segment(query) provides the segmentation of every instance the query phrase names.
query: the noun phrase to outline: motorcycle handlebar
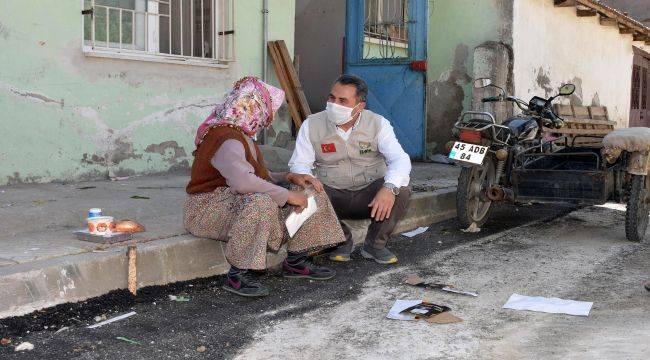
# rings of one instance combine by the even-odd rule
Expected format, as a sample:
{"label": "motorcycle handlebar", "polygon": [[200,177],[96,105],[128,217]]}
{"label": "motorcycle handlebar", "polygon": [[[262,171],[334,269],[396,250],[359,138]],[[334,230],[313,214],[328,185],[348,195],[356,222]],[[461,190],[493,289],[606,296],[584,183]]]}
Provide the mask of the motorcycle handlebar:
{"label": "motorcycle handlebar", "polygon": [[501,97],[499,96],[493,96],[491,97],[486,97],[481,100],[483,103],[488,102],[496,102],[501,101]]}
{"label": "motorcycle handlebar", "polygon": [[[557,129],[561,128],[564,124],[564,122],[561,118],[557,117],[551,109],[545,108],[543,112],[543,116],[549,119],[551,126]],[[508,96],[504,100],[515,102],[521,110],[527,110],[527,105],[526,107],[522,106],[527,104],[520,100],[514,97]],[[483,103],[490,102],[498,102],[503,100],[503,96],[493,96],[489,97],[486,97],[481,100]]]}
{"label": "motorcycle handlebar", "polygon": [[551,124],[554,128],[558,129],[562,127],[564,123],[564,121],[555,115],[553,111],[549,109],[545,109],[544,113],[546,113],[544,115],[550,119],[551,123]]}

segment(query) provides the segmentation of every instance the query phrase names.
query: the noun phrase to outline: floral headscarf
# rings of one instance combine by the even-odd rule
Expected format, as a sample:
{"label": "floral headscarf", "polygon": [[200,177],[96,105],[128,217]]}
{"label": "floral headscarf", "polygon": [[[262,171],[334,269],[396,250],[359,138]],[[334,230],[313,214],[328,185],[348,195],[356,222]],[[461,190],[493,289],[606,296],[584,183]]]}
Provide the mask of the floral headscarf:
{"label": "floral headscarf", "polygon": [[269,85],[254,77],[245,77],[237,82],[222,103],[216,105],[215,109],[211,113],[199,127],[196,134],[195,143],[197,147],[202,141],[210,127],[216,125],[229,125],[237,128],[249,136],[255,135],[260,129],[268,127],[273,121],[274,114],[282,104],[284,100],[284,91],[278,88]]}

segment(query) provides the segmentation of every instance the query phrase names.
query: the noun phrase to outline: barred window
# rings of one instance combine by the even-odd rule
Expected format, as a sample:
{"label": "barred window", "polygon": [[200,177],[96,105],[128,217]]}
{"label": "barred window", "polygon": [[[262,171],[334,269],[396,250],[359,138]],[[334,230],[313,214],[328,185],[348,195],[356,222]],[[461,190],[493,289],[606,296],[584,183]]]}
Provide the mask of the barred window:
{"label": "barred window", "polygon": [[365,14],[364,21],[364,46],[363,59],[384,59],[407,58],[410,56],[408,47],[409,39],[408,29],[409,21],[409,17],[408,12],[409,4],[408,0],[365,0],[364,7]]}
{"label": "barred window", "polygon": [[98,51],[104,53],[139,55],[151,56],[171,60],[194,60],[223,63],[234,61],[234,0],[84,0],[83,25],[84,50],[88,52]]}

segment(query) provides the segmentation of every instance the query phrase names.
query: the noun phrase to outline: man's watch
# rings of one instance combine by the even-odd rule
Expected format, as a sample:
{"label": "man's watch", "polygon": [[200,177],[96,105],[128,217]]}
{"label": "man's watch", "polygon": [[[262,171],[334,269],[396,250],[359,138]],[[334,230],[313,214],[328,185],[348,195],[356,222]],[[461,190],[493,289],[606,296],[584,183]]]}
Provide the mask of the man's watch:
{"label": "man's watch", "polygon": [[393,195],[398,196],[400,192],[400,188],[397,186],[391,183],[390,183],[387,182],[383,184],[384,187],[389,189]]}

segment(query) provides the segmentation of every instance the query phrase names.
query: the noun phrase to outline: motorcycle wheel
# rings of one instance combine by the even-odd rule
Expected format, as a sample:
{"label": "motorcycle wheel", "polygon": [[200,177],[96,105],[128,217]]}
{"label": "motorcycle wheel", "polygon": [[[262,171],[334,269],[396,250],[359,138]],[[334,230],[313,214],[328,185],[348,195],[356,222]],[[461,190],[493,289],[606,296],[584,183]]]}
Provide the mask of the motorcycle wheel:
{"label": "motorcycle wheel", "polygon": [[626,213],[625,226],[627,240],[634,242],[639,242],[643,240],[648,226],[650,213],[650,207],[647,200],[649,194],[648,187],[645,180],[646,176],[640,175],[632,175],[631,180],[630,196],[628,200]]}
{"label": "motorcycle wheel", "polygon": [[457,193],[456,197],[457,215],[459,221],[462,228],[469,228],[473,222],[479,228],[487,221],[491,208],[491,201],[487,199],[486,192],[495,182],[495,165],[494,160],[487,155],[482,166],[464,167],[461,171],[458,181]]}

